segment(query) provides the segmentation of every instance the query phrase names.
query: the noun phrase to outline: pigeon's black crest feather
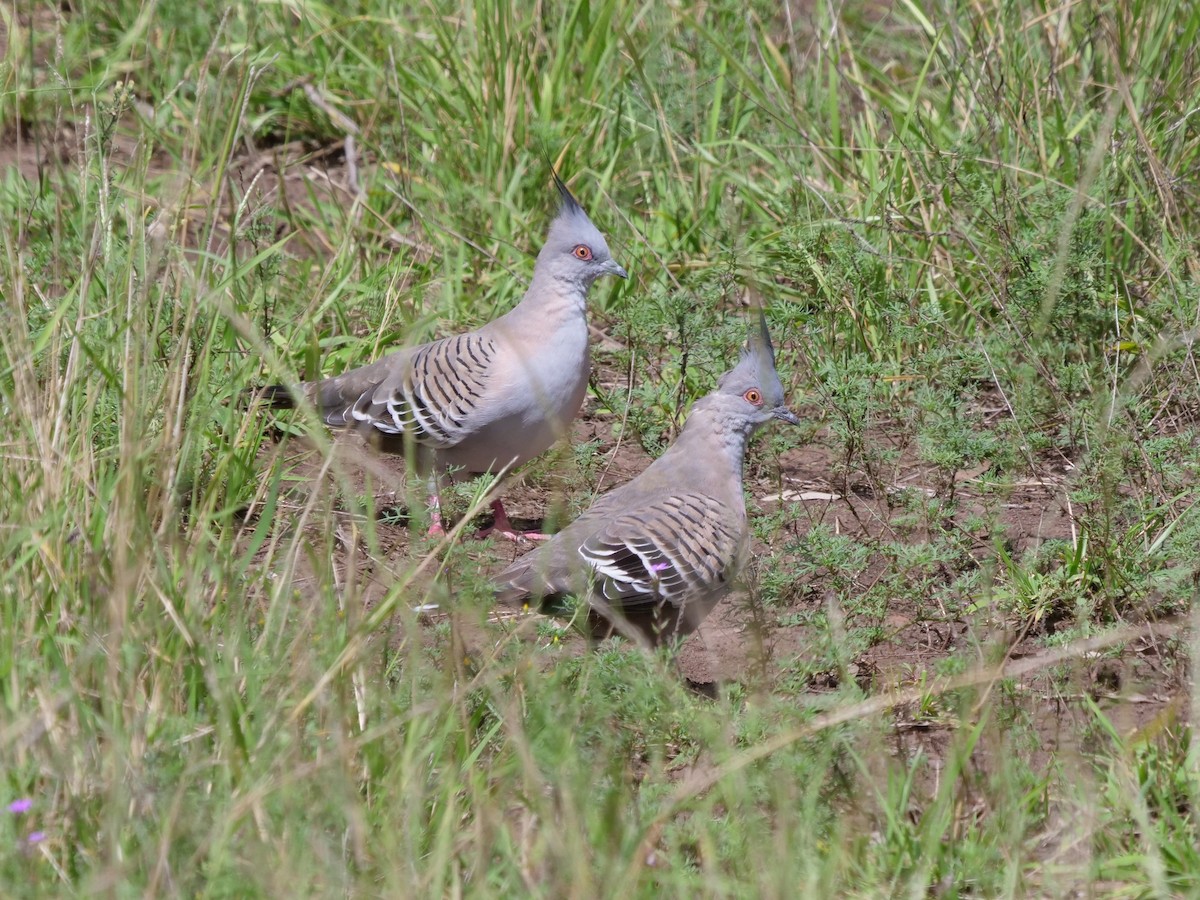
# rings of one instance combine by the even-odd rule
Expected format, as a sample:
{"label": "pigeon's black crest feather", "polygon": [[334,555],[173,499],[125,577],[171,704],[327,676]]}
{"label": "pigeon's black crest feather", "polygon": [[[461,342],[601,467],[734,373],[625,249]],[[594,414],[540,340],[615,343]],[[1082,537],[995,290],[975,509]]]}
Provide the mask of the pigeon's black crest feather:
{"label": "pigeon's black crest feather", "polygon": [[582,208],[558,174],[551,166],[551,173],[560,196],[563,210],[574,212],[581,212]]}

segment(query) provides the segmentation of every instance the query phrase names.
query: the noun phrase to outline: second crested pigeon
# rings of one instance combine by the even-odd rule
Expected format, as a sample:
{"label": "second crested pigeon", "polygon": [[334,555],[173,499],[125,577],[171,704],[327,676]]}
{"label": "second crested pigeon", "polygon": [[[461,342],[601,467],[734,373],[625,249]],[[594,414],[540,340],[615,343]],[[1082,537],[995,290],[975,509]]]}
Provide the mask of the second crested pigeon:
{"label": "second crested pigeon", "polygon": [[494,579],[500,604],[528,606],[546,612],[562,611],[564,598],[572,596],[588,603],[587,630],[594,639],[615,630],[640,643],[655,646],[689,635],[732,588],[747,552],[748,532],[742,477],[744,453],[750,436],[774,418],[796,425],[801,421],[787,408],[766,324],[760,309],[737,366],[723,376],[714,391],[696,402],[681,432],[665,453],[634,479],[599,498],[588,510],[544,545],[526,554]]}
{"label": "second crested pigeon", "polygon": [[[430,480],[431,534],[443,534],[438,480],[447,474],[456,478],[505,471],[538,456],[566,434],[584,399],[590,370],[586,297],[593,282],[603,275],[628,276],[613,259],[605,239],[556,173],[552,173],[562,201],[538,256],[528,290],[515,308],[476,330],[394,352],[373,363],[321,381],[265,387],[261,392],[273,407],[290,408],[299,396],[314,404],[328,427],[355,429],[373,438],[384,452],[411,453],[419,472]],[[495,533],[511,539],[543,537],[515,532],[499,499],[492,502]]]}

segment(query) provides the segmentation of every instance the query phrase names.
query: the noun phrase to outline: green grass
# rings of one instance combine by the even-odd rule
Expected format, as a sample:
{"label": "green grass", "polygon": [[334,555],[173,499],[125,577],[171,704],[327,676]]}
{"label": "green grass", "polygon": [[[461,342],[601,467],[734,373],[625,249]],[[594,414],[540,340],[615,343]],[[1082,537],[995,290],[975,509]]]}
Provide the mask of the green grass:
{"label": "green grass", "polygon": [[[0,7],[0,355],[0,801],[32,800],[28,813],[0,812],[0,892],[5,895],[948,896],[1191,895],[1200,890],[1197,757],[1187,670],[1198,653],[1188,622],[1200,569],[1200,380],[1194,348],[1200,305],[1198,12],[1192,3],[747,3],[407,4],[115,2]],[[531,637],[490,621],[486,575],[512,551],[473,543],[425,544],[385,510],[408,492],[363,461],[335,454],[315,423],[246,414],[245,387],[342,370],[394,346],[484,322],[519,298],[554,203],[545,155],[554,160],[633,277],[592,292],[593,321],[620,345],[598,354],[597,441],[530,465],[526,478],[570,513],[586,505],[619,445],[656,455],[735,354],[745,288],[766,297],[785,385],[811,426],[765,435],[747,460],[757,552],[746,616],[764,649],[712,702],[688,693],[671,662],[613,642],[577,655],[548,624]],[[784,497],[799,478],[855,499],[854,512]],[[912,626],[939,652],[881,653]],[[311,433],[309,456],[270,440],[275,427]],[[1044,481],[1042,518],[1011,514]],[[410,610],[431,600],[454,612],[433,624]],[[477,484],[455,500],[461,510],[482,498]],[[1138,629],[1168,619],[1151,641]]]}

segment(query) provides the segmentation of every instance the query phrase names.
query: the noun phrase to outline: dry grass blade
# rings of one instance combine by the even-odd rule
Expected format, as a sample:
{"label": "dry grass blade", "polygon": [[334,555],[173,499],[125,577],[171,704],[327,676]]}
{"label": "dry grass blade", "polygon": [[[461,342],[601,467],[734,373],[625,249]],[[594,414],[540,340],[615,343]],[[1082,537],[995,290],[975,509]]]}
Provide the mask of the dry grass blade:
{"label": "dry grass blade", "polygon": [[1116,646],[1145,638],[1159,640],[1177,635],[1185,623],[1167,623],[1117,629],[1100,637],[1076,641],[1067,646],[996,666],[987,666],[957,675],[932,679],[925,685],[881,695],[818,714],[801,726],[773,736],[704,773],[684,780],[661,807],[646,829],[628,879],[630,885],[636,881],[636,874],[656,845],[665,824],[684,810],[688,802],[702,795],[728,777],[797,743],[811,738],[826,730],[961,689],[984,686],[986,694],[999,680],[1024,676]]}

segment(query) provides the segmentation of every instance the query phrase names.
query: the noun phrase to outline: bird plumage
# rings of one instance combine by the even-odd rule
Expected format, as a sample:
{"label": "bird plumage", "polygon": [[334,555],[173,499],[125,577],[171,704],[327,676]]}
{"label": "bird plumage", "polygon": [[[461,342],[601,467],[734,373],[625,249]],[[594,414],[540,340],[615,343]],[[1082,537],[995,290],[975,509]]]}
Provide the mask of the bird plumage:
{"label": "bird plumage", "polygon": [[[294,388],[275,384],[262,390],[274,407],[293,406],[298,396],[314,404],[324,423],[333,428],[350,428],[372,437],[385,452],[404,452],[409,441],[420,473],[434,480],[448,473],[458,477],[508,470],[538,456],[566,434],[583,401],[590,369],[586,312],[586,295],[594,280],[605,275],[627,276],[612,257],[605,239],[555,173],[562,203],[539,253],[528,290],[515,308],[476,330],[394,352],[373,363],[321,381],[303,383]],[[497,529],[513,537],[501,503],[493,503]],[[431,491],[435,531],[440,530],[436,489]]]}
{"label": "bird plumage", "polygon": [[525,555],[496,577],[498,602],[509,605],[525,605],[554,613],[568,595],[587,600],[588,630],[596,637],[615,629],[640,642],[655,645],[689,634],[733,587],[747,551],[748,533],[741,473],[746,445],[752,434],[774,417],[797,425],[799,421],[787,408],[764,319],[760,312],[738,365],[723,376],[715,390],[695,404],[681,433],[667,451],[635,479],[601,497],[582,515],[543,546]]}

